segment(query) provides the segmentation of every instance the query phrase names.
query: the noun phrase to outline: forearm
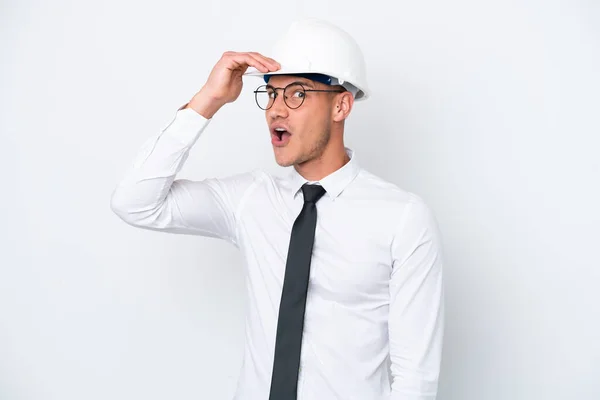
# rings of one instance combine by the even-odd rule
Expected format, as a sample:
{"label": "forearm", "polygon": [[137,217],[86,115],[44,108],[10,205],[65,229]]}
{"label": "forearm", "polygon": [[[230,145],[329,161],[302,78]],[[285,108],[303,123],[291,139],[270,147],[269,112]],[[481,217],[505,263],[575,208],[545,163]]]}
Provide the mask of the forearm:
{"label": "forearm", "polygon": [[111,208],[120,218],[131,224],[151,227],[158,222],[157,217],[166,206],[165,201],[176,177],[187,159],[190,150],[210,121],[192,109],[178,109],[176,116],[167,127],[144,143],[133,163],[114,191],[111,198]]}
{"label": "forearm", "polygon": [[442,269],[443,260],[441,238],[435,219],[430,209],[421,200],[416,200],[407,209],[393,247],[394,261],[393,270],[390,282],[390,305],[389,330],[391,369],[393,379],[391,400],[436,400],[443,342],[444,322],[443,276]]}
{"label": "forearm", "polygon": [[397,335],[397,340],[391,339],[395,342],[392,359],[392,392],[390,400],[437,400],[439,374],[441,362],[444,320],[443,302],[437,298],[433,296],[431,307],[428,311],[427,322],[419,329],[414,330],[413,348],[409,350],[411,344],[401,345],[401,342],[411,343],[407,335]]}
{"label": "forearm", "polygon": [[190,101],[181,108],[192,109],[202,116],[207,119],[211,119],[218,110],[225,104],[222,99],[217,98],[213,95],[209,93],[207,89],[203,87]]}

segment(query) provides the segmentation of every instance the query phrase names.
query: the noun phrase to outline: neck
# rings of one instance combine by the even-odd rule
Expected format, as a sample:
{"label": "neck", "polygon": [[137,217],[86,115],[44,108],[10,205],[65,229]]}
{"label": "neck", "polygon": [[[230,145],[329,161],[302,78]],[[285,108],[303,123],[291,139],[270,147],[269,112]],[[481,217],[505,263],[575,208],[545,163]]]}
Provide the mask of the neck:
{"label": "neck", "polygon": [[295,170],[306,179],[310,181],[318,181],[322,179],[341,168],[350,161],[350,159],[346,152],[343,144],[337,146],[325,149],[322,154],[318,157],[300,164],[294,165]]}

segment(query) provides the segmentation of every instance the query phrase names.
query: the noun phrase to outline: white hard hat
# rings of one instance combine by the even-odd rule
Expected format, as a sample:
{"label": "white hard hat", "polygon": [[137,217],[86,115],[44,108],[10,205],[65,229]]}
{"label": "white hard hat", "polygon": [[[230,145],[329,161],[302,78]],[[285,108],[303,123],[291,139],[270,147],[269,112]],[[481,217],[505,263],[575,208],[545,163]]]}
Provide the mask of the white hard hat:
{"label": "white hard hat", "polygon": [[332,24],[318,19],[306,19],[294,22],[280,40],[276,42],[270,57],[281,64],[281,69],[273,72],[265,73],[258,71],[248,71],[245,75],[264,77],[274,75],[322,74],[332,78],[330,85],[341,85],[353,93],[355,100],[367,99],[369,95],[366,73],[366,65],[363,53],[357,43],[347,32]]}

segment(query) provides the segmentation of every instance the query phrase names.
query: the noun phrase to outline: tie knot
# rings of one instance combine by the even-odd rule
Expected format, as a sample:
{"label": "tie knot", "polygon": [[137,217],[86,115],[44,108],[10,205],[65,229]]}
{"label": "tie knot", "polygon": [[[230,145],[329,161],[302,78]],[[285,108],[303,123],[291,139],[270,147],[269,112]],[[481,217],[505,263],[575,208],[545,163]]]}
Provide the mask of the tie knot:
{"label": "tie knot", "polygon": [[302,190],[304,197],[304,202],[310,202],[315,203],[325,194],[326,190],[322,186],[315,184],[309,184],[307,183],[302,186]]}

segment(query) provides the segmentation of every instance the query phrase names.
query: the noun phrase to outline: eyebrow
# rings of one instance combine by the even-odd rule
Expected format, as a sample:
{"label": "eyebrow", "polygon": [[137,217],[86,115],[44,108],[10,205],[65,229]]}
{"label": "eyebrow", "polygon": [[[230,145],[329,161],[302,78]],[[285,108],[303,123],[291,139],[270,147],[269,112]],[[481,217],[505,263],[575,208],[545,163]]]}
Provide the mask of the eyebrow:
{"label": "eyebrow", "polygon": [[[285,86],[296,84],[300,84],[309,88],[313,89],[316,87],[309,81],[305,82],[301,81],[294,81]],[[266,84],[267,88],[275,89],[274,88],[276,87],[270,84]]]}
{"label": "eyebrow", "polygon": [[309,81],[305,82],[301,81],[295,81],[291,83],[294,84],[302,84],[300,85],[311,87],[309,88],[314,88],[313,83]]}

